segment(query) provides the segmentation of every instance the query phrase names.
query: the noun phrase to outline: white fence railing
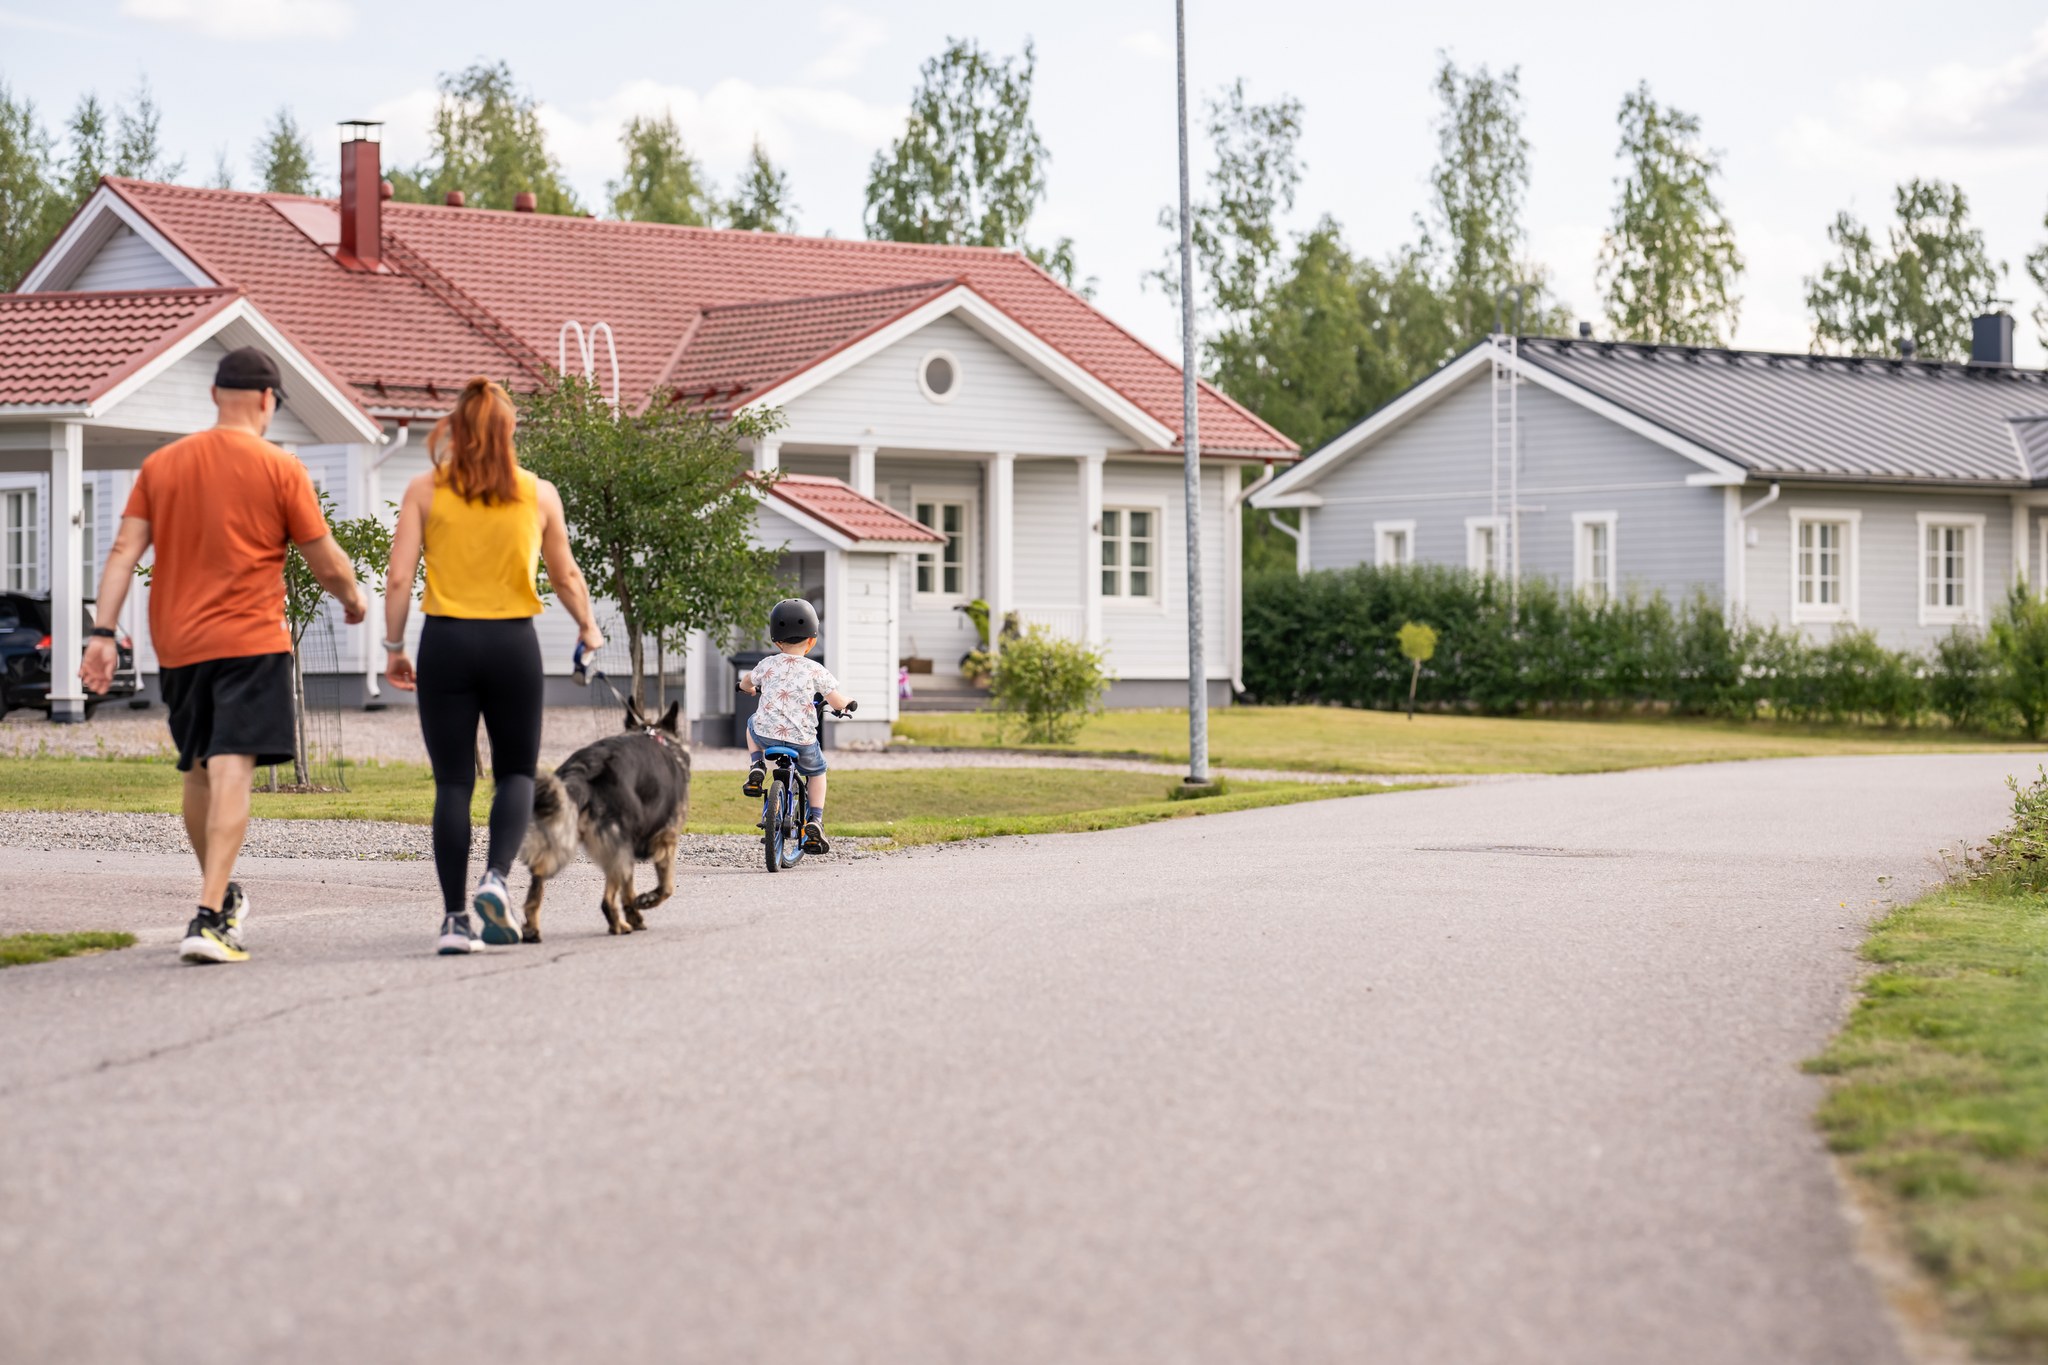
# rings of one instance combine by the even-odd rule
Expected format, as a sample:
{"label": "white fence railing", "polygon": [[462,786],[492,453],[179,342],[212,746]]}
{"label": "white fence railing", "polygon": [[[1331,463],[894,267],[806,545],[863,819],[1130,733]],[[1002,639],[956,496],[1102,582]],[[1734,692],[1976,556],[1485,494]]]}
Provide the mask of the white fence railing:
{"label": "white fence railing", "polygon": [[1020,606],[1015,609],[1024,626],[1044,625],[1052,635],[1077,640],[1084,637],[1086,626],[1086,612],[1081,606]]}

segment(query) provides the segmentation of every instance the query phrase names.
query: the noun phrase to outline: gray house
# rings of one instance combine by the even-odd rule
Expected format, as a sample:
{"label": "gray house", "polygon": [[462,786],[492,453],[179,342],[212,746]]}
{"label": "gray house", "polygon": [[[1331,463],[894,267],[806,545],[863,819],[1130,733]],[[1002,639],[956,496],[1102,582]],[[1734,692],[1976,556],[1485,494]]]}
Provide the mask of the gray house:
{"label": "gray house", "polygon": [[2012,319],[1998,313],[1978,318],[1969,364],[1778,354],[1553,338],[1489,338],[1253,494],[1257,508],[1299,508],[1298,562],[1303,571],[1361,564],[1439,564],[1556,580],[1594,597],[1659,590],[1676,599],[1703,590],[1750,618],[1823,631],[1844,623],[1870,627],[1890,646],[1923,647],[1958,623],[1981,623],[2014,578],[2048,582],[2048,374],[2012,367]]}

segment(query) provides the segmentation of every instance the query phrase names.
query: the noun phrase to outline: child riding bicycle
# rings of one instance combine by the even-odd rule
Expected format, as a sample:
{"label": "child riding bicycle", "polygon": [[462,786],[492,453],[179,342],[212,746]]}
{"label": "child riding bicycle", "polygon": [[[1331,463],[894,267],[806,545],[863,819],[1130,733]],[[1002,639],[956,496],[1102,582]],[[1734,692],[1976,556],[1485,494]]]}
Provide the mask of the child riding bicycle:
{"label": "child riding bicycle", "polygon": [[759,799],[765,778],[764,747],[769,744],[795,749],[797,769],[807,781],[810,802],[805,813],[802,848],[807,855],[830,852],[821,827],[828,783],[814,699],[820,695],[835,712],[850,709],[851,703],[839,690],[838,680],[818,662],[805,657],[818,641],[819,623],[815,609],[804,599],[787,599],[775,605],[770,618],[770,641],[778,652],[739,676],[739,687],[761,699],[746,728],[750,765],[742,794]]}

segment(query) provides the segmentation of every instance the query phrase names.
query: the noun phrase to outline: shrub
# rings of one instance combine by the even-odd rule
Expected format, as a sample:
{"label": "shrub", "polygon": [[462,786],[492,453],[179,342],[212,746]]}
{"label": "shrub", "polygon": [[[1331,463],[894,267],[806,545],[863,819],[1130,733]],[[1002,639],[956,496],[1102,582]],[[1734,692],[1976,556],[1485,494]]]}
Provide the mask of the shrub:
{"label": "shrub", "polygon": [[2007,786],[2014,792],[2013,824],[1989,840],[1982,853],[1986,870],[2010,876],[2017,885],[2035,894],[2048,889],[2048,769],[2042,769],[2034,782],[2022,787],[2017,778],[2007,778]]}
{"label": "shrub", "polygon": [[2002,708],[2001,683],[1997,657],[1984,633],[1959,625],[1937,643],[1927,669],[1929,703],[1958,730],[1976,729],[1995,723]]}
{"label": "shrub", "polygon": [[1043,626],[1031,626],[1022,636],[1006,642],[996,660],[990,683],[991,703],[1005,731],[1012,719],[1021,719],[1025,741],[1036,743],[1068,743],[1076,737],[1086,716],[1101,711],[1101,699],[1110,681],[1103,651],[1051,633]]}
{"label": "shrub", "polygon": [[2024,582],[2017,582],[2010,588],[2006,602],[1991,626],[1990,644],[2000,670],[2003,699],[2012,707],[2029,739],[2039,741],[2048,722],[2048,603],[2036,597]]}

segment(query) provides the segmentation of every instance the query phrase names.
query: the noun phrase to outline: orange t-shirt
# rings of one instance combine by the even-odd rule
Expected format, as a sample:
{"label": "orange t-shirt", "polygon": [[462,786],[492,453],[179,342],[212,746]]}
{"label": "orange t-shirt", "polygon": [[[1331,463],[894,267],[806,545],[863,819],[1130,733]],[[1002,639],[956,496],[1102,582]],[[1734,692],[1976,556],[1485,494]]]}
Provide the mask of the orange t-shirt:
{"label": "orange t-shirt", "polygon": [[212,429],[178,440],[145,458],[124,515],[149,521],[155,554],[149,597],[151,639],[162,667],[181,667],[210,660],[288,652],[292,643],[285,623],[283,567],[289,542],[310,543],[329,533],[305,465],[274,445],[246,432]]}

